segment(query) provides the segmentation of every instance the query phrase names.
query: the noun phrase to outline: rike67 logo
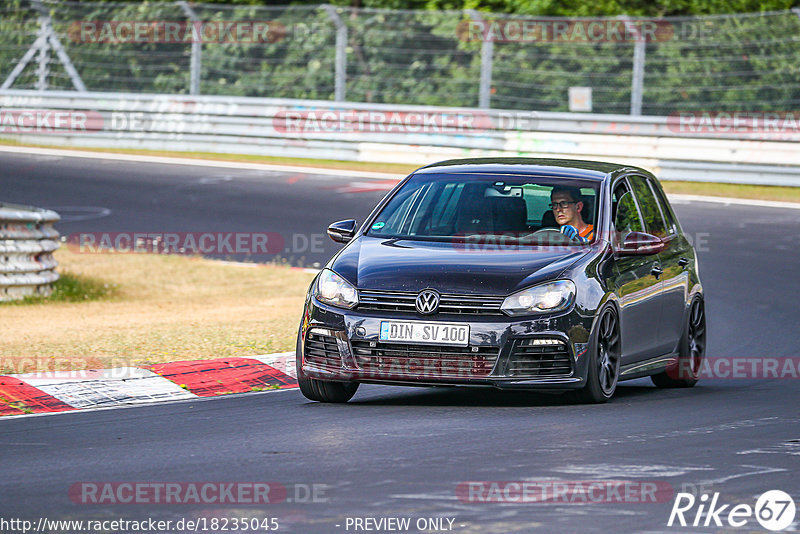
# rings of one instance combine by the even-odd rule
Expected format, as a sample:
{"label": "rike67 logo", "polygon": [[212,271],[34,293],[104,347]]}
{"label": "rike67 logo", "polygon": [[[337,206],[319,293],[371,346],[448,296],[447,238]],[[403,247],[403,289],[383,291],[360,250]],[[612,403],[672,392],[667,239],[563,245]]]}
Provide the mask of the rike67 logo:
{"label": "rike67 logo", "polygon": [[715,493],[710,498],[708,494],[703,494],[698,498],[689,493],[678,493],[671,511],[667,526],[698,527],[744,527],[754,518],[764,528],[771,531],[780,531],[789,527],[794,522],[796,510],[795,504],[790,495],[780,490],[770,490],[759,496],[754,506],[744,503],[733,505],[719,503],[719,493]]}

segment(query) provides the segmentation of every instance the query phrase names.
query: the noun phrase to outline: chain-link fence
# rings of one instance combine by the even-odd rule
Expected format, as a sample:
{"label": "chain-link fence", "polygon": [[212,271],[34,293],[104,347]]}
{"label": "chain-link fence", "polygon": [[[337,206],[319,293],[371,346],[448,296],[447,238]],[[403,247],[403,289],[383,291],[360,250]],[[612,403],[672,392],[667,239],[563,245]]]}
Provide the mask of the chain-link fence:
{"label": "chain-link fence", "polygon": [[697,18],[633,19],[567,19],[524,17],[460,11],[401,11],[318,6],[235,6],[178,2],[107,3],[37,0],[5,0],[0,6],[0,88],[106,91],[252,96],[554,111],[583,111],[661,115],[691,110],[788,111],[800,104],[800,10]]}

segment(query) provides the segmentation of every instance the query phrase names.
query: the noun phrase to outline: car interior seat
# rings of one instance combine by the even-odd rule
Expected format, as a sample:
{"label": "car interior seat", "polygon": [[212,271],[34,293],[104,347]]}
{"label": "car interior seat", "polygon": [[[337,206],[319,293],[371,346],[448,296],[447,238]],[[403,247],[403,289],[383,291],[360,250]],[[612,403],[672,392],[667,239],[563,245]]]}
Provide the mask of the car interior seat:
{"label": "car interior seat", "polygon": [[492,230],[495,232],[522,232],[527,230],[527,205],[524,199],[520,197],[493,197],[489,199],[492,215]]}
{"label": "car interior seat", "polygon": [[559,228],[559,226],[556,222],[555,217],[553,211],[548,209],[543,213],[542,220],[541,228]]}

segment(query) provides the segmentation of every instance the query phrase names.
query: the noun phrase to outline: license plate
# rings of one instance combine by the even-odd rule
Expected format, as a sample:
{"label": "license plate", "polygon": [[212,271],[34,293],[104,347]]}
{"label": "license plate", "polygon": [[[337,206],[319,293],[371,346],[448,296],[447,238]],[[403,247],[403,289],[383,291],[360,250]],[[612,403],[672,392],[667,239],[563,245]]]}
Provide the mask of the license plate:
{"label": "license plate", "polygon": [[467,346],[469,341],[469,335],[470,329],[469,325],[440,323],[387,321],[381,321],[379,340],[384,341],[394,341],[427,344],[437,344]]}

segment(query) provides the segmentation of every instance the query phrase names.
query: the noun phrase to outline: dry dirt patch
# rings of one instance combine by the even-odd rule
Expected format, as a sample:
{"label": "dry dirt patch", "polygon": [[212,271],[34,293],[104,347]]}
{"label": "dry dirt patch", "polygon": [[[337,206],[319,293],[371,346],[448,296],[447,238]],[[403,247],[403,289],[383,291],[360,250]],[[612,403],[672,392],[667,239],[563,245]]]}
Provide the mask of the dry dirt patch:
{"label": "dry dirt patch", "polygon": [[283,266],[240,266],[198,258],[142,254],[80,254],[63,249],[56,252],[60,272],[77,279],[92,282],[109,293],[92,301],[44,301],[0,306],[0,373],[16,373],[37,370],[64,370],[146,364],[180,360],[254,355],[293,350],[305,294],[314,274]]}

